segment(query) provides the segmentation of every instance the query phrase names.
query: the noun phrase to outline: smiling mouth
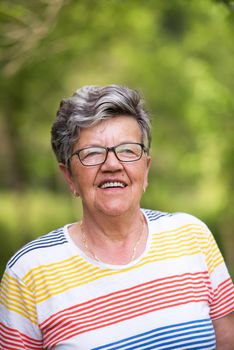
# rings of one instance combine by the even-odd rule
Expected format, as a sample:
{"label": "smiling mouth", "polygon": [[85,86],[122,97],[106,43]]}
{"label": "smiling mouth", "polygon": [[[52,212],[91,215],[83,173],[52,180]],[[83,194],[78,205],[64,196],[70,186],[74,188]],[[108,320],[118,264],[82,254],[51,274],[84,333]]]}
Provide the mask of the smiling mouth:
{"label": "smiling mouth", "polygon": [[100,185],[99,188],[103,189],[112,188],[125,188],[127,185],[121,182],[115,181],[113,182],[105,182]]}

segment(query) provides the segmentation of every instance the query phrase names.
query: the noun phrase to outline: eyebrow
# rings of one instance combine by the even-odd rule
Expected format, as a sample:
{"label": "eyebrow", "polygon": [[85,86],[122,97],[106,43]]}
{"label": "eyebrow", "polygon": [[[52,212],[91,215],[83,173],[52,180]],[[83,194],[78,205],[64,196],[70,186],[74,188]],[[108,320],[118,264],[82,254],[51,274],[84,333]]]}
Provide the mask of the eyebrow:
{"label": "eyebrow", "polygon": [[[106,146],[99,144],[93,144],[85,146],[83,146],[76,149],[78,150],[86,148],[95,147],[104,147],[102,148],[111,147],[115,147],[123,144],[136,143],[142,143],[140,139],[140,141],[132,140],[126,140],[128,141],[123,141],[115,145],[111,146]],[[76,151],[76,150],[74,151],[75,153]]]}

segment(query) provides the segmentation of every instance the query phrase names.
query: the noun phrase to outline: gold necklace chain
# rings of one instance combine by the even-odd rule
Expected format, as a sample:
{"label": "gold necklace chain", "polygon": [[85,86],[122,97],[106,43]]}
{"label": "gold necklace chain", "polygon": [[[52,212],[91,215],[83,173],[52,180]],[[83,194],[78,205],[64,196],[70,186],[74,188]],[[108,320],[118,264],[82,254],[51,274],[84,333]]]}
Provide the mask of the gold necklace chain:
{"label": "gold necklace chain", "polygon": [[[98,258],[96,254],[89,248],[87,240],[87,236],[84,229],[83,225],[83,221],[80,222],[80,226],[82,237],[82,242],[85,249],[96,261],[101,262],[102,262],[102,260]],[[143,235],[144,229],[144,220],[142,217],[142,229],[138,239],[132,250],[132,253],[130,261],[131,262],[135,259],[138,245],[140,244],[141,239]]]}

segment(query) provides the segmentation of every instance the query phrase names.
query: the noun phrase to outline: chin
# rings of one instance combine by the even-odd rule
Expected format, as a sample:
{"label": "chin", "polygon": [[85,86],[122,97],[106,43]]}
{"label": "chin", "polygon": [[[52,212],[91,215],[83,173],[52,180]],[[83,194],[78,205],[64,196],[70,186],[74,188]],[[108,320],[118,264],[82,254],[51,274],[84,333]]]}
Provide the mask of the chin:
{"label": "chin", "polygon": [[110,209],[112,210],[108,209],[110,210],[102,210],[102,213],[108,216],[117,217],[122,215],[123,214],[127,212],[120,209]]}
{"label": "chin", "polygon": [[124,196],[124,198],[113,198],[113,195],[112,198],[97,200],[94,205],[97,211],[105,215],[110,216],[116,217],[119,216],[134,212],[135,208],[139,208],[139,204],[137,200],[135,199]]}
{"label": "chin", "polygon": [[108,216],[112,216],[115,217],[120,216],[127,213],[130,208],[124,205],[120,205],[116,206],[109,206],[99,207],[98,210],[104,214]]}

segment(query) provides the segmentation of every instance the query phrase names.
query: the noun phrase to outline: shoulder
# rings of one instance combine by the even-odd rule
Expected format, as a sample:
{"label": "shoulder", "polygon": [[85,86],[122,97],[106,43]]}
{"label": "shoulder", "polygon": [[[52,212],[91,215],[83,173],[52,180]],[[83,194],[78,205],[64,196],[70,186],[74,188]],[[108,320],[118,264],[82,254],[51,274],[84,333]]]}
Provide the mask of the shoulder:
{"label": "shoulder", "polygon": [[33,240],[25,245],[15,253],[9,261],[8,260],[7,268],[10,269],[14,267],[25,265],[32,265],[36,264],[38,260],[46,260],[52,253],[56,253],[60,247],[68,242],[64,231],[64,227],[61,227],[37,238],[37,239]]}
{"label": "shoulder", "polygon": [[155,210],[142,208],[142,210],[146,217],[149,221],[154,221],[158,220],[162,218],[165,219],[165,218],[170,221],[178,221],[186,223],[190,222],[196,224],[203,225],[201,226],[206,226],[205,223],[198,218],[190,214],[183,212],[176,212],[172,213]]}
{"label": "shoulder", "polygon": [[165,230],[174,230],[180,228],[187,227],[187,228],[191,227],[199,229],[201,232],[210,234],[210,232],[207,226],[203,221],[196,217],[190,214],[182,212],[179,212],[171,213],[159,211],[148,209],[142,209],[143,212],[149,224],[152,228],[155,228]]}
{"label": "shoulder", "polygon": [[149,222],[152,222],[160,219],[161,218],[170,217],[174,214],[165,212],[149,209],[147,209],[143,208],[142,210],[146,218]]}

